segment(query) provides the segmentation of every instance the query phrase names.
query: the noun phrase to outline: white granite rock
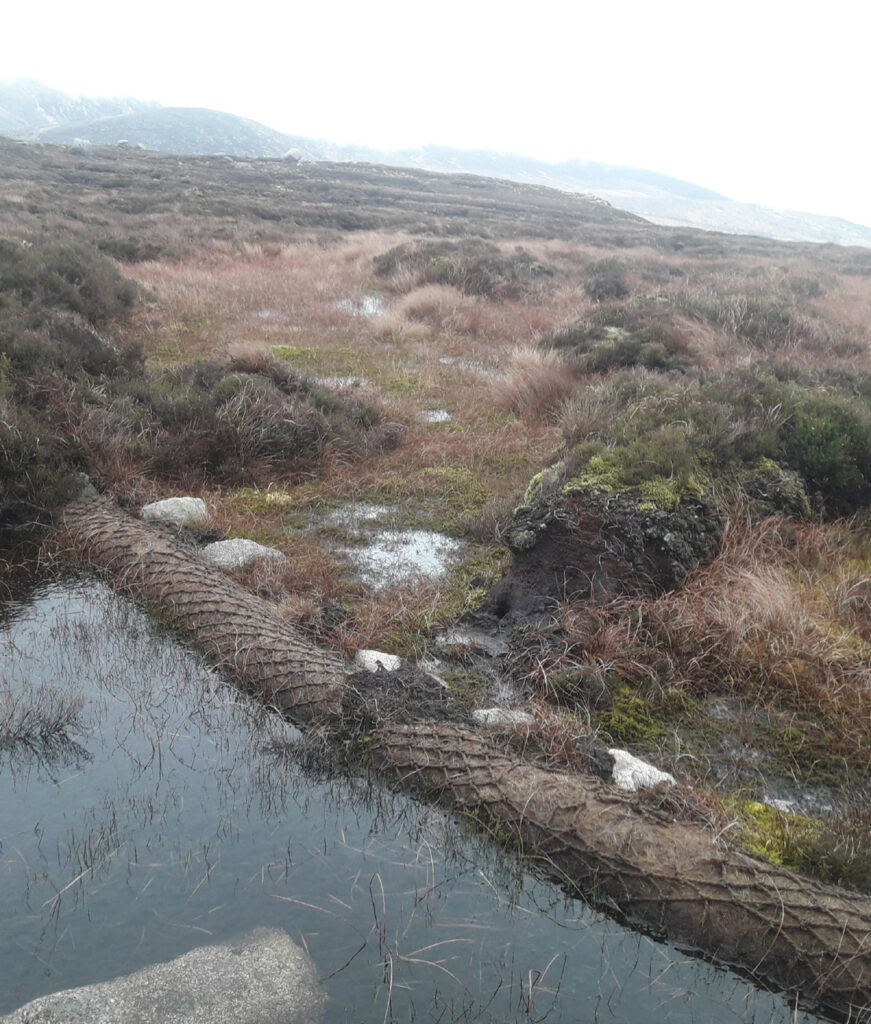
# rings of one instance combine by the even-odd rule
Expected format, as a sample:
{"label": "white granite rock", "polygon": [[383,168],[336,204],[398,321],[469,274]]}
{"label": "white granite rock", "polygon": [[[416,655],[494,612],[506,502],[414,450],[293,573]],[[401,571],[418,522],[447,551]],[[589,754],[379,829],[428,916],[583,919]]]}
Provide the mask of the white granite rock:
{"label": "white granite rock", "polygon": [[206,544],[201,550],[201,554],[205,561],[219,568],[240,570],[247,568],[259,559],[266,559],[275,562],[287,563],[287,557],[280,551],[246,538],[233,538]]}
{"label": "white granite rock", "polygon": [[315,968],[307,954],[280,929],[259,928],[236,939],[219,945],[199,947],[171,961],[150,966],[124,977],[39,998],[7,1016],[0,1017],[0,1024],[199,1024],[305,1024],[319,1020],[325,997]]}
{"label": "white granite rock", "polygon": [[369,649],[357,650],[354,659],[355,668],[365,671],[374,672],[382,669],[389,672],[398,670],[402,665],[403,661],[401,657],[387,653]]}
{"label": "white granite rock", "polygon": [[612,777],[617,786],[625,791],[634,792],[640,789],[652,787],[660,783],[676,784],[676,780],[671,774],[661,771],[648,763],[632,755],[628,751],[617,748],[612,748],[607,751],[614,759],[614,764]]}
{"label": "white granite rock", "polygon": [[169,522],[182,526],[200,526],[207,525],[211,520],[204,499],[185,496],[168,498],[145,505],[140,511],[140,516],[143,520],[150,521]]}
{"label": "white granite rock", "polygon": [[496,726],[522,726],[535,724],[535,719],[533,715],[523,710],[498,707],[484,709],[473,710],[472,717],[481,724]]}

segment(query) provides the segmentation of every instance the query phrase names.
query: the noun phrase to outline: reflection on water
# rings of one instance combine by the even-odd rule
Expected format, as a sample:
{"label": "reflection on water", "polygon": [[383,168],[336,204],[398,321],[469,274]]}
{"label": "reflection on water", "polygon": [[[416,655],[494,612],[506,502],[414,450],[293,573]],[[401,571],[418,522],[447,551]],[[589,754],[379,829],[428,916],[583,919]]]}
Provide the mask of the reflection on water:
{"label": "reflection on water", "polygon": [[368,318],[380,315],[384,309],[384,298],[377,294],[365,294],[356,300],[348,298],[340,300],[335,304],[337,309],[352,316]]}
{"label": "reflection on water", "polygon": [[198,658],[97,583],[50,586],[9,617],[0,638],[0,701],[51,692],[84,697],[84,706],[68,729],[68,742],[47,751],[19,744],[0,752],[0,1012],[7,1012],[38,995],[117,976],[263,924],[283,928],[313,956],[330,997],[326,1018],[331,1024],[390,1020],[477,1021],[773,1022],[793,1018],[783,1002],[726,973],[620,927],[523,870],[515,860],[475,837],[440,812],[363,780],[332,776],[309,763],[294,728],[222,683]]}

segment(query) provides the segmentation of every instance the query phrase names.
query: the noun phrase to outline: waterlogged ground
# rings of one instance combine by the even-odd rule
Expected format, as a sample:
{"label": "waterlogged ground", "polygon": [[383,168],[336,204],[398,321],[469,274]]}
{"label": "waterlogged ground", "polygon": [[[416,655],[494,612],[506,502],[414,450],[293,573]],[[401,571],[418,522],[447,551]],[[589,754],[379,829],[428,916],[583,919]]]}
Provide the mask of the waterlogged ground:
{"label": "waterlogged ground", "polygon": [[51,991],[111,978],[262,924],[281,927],[309,950],[329,995],[327,1022],[437,1021],[768,1022],[813,1020],[735,976],[623,928],[586,908],[437,811],[364,781],[326,775],[299,758],[296,730],[224,684],[172,636],[156,629],[138,610],[93,581],[50,583],[7,605],[0,626],[0,701],[18,700],[18,719],[29,701],[65,706],[74,719],[67,742],[46,743],[38,735],[0,752],[0,1013]]}
{"label": "waterlogged ground", "polygon": [[345,535],[334,544],[334,550],[348,559],[363,582],[376,589],[420,577],[437,578],[444,576],[448,568],[458,561],[462,547],[460,541],[433,530],[409,529],[396,525],[399,515],[397,510],[388,506],[362,502],[354,502],[339,508],[322,519],[320,526],[328,528],[341,528]]}

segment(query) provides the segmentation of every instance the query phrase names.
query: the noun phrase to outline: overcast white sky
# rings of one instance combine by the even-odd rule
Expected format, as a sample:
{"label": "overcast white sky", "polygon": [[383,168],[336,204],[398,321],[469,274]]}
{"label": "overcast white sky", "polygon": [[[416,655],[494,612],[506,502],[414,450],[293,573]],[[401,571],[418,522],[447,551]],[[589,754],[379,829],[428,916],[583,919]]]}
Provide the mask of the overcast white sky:
{"label": "overcast white sky", "polygon": [[732,0],[728,3],[676,0],[572,2],[492,0],[371,0],[368,4],[315,0],[288,3],[157,0],[135,4],[109,0],[11,0],[4,11],[0,78],[33,77],[65,91],[94,96],[131,96],[170,105],[205,106],[246,116],[288,133],[394,148],[430,143],[508,151],[553,160],[581,158],[635,166],[678,176],[744,201],[839,216],[871,226],[871,143],[868,130],[870,7],[856,0],[802,6],[801,0]]}

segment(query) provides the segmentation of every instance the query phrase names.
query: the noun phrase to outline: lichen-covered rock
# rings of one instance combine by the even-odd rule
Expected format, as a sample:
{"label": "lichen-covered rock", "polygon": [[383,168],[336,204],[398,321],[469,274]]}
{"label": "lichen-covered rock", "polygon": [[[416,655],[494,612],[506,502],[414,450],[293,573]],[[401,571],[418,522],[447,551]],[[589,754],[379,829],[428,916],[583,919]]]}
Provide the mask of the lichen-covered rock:
{"label": "lichen-covered rock", "polygon": [[204,499],[187,496],[180,496],[161,500],[144,505],[140,511],[140,517],[146,521],[164,522],[181,526],[198,526],[207,525],[211,520]]}
{"label": "lichen-covered rock", "polygon": [[550,502],[543,501],[533,504],[522,504],[515,509],[511,521],[504,534],[505,543],[514,553],[521,553],[532,549],[546,532],[553,518],[554,508]]}
{"label": "lichen-covered rock", "polygon": [[259,928],[231,942],[197,948],[169,962],[153,965],[124,977],[39,998],[0,1020],[0,1024],[185,1024],[305,1024],[319,1020],[325,997],[310,957],[280,929]]}
{"label": "lichen-covered rock", "polygon": [[246,538],[232,538],[207,544],[201,550],[201,555],[207,563],[223,569],[238,570],[246,569],[259,560],[267,560],[278,565],[287,563],[287,558],[282,552],[274,548],[268,547]]}
{"label": "lichen-covered rock", "polygon": [[753,514],[761,519],[774,515],[785,515],[800,519],[808,518],[811,514],[810,502],[801,475],[794,471],[784,469],[771,460],[764,459],[741,479],[742,490],[748,499]]}

